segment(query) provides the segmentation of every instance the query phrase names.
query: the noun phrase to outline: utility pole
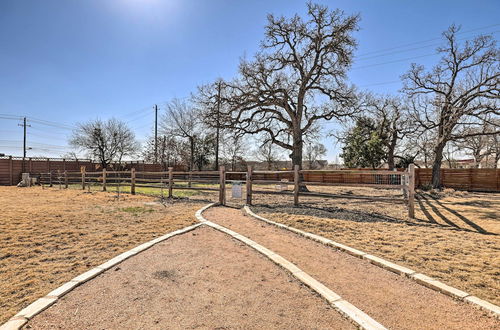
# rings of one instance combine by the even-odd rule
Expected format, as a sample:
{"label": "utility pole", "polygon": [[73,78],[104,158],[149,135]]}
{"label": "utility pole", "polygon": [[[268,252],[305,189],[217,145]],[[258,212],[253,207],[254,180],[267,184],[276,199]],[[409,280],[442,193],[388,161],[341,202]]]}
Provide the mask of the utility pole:
{"label": "utility pole", "polygon": [[215,170],[219,170],[219,150],[220,120],[220,102],[221,84],[220,79],[217,84],[218,95],[217,96],[217,104],[216,125],[216,137],[215,156]]}
{"label": "utility pole", "polygon": [[25,116],[23,119],[23,124],[19,124],[17,125],[23,127],[24,131],[23,148],[23,158],[26,158],[27,144],[27,127],[31,127],[31,125],[27,125],[27,119]]}
{"label": "utility pole", "polygon": [[155,155],[154,153],[155,164],[157,163],[158,157],[158,144],[157,137],[158,129],[157,131],[158,125],[157,126],[158,112],[158,108],[156,104],[155,105],[155,141]]}
{"label": "utility pole", "polygon": [[26,141],[27,139],[27,128],[28,126],[31,127],[31,125],[27,125],[27,119],[25,116],[23,119],[23,124],[18,124],[18,126],[22,126],[24,131],[23,146],[23,157],[22,168],[22,172],[25,172],[25,162],[27,147]]}

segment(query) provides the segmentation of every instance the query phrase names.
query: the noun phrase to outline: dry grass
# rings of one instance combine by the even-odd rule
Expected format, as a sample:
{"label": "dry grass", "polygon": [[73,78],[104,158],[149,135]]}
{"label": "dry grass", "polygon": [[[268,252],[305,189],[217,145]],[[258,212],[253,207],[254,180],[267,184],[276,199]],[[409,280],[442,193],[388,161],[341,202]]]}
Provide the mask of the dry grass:
{"label": "dry grass", "polygon": [[146,204],[155,201],[153,197],[124,195],[117,201],[114,193],[94,192],[90,193],[76,190],[42,189],[38,187],[28,188],[0,187],[0,203],[1,207],[0,234],[0,324],[27,305],[77,275],[141,243],[196,222],[194,216],[195,211],[207,203],[201,202],[176,201],[165,205]]}
{"label": "dry grass", "polygon": [[[401,264],[442,280],[446,283],[488,300],[496,304],[500,304],[500,194],[494,194],[445,191],[444,193],[433,194],[420,192],[416,204],[416,219],[408,219],[405,205],[393,203],[374,202],[349,199],[335,199],[301,198],[301,206],[297,208],[291,207],[292,199],[288,196],[256,195],[254,211],[272,220],[283,223],[330,238],[334,240]],[[354,194],[373,195],[392,195],[394,192],[364,188],[329,188],[331,192],[338,194],[350,192]]]}

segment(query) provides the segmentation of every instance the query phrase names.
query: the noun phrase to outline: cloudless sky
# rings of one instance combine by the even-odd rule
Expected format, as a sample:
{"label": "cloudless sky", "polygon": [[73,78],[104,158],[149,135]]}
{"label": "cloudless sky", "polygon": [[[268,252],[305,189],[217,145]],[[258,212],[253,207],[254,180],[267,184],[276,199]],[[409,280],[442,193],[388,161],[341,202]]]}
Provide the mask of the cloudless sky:
{"label": "cloudless sky", "polygon": [[[229,79],[235,76],[240,56],[251,57],[260,45],[268,12],[278,15],[306,14],[305,1],[167,0],[0,0],[0,153],[22,155],[22,128],[17,120],[2,118],[5,114],[33,118],[28,129],[28,156],[60,156],[67,151],[68,128],[78,122],[90,119],[115,117],[128,122],[141,141],[151,134],[154,103],[161,105],[173,97],[187,97],[198,85],[211,82],[218,77]],[[402,87],[399,78],[413,62],[431,66],[438,58],[434,53],[441,33],[452,23],[462,24],[463,38],[490,32],[498,39],[500,27],[500,0],[474,1],[339,0],[318,2],[333,8],[340,8],[348,14],[361,14],[360,31],[355,33],[359,45],[349,80],[362,88],[381,93],[395,93]],[[328,150],[328,159],[333,161],[339,150],[330,137],[323,140]],[[328,124],[326,129],[334,129],[336,124]],[[40,120],[58,123],[50,126]],[[411,44],[405,48],[390,48]]]}

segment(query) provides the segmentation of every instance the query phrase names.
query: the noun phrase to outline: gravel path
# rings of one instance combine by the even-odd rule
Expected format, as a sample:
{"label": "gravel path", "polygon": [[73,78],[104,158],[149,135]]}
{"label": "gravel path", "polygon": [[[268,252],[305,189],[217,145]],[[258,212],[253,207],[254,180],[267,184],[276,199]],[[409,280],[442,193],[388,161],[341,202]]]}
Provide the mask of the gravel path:
{"label": "gravel path", "polygon": [[327,286],[332,290],[388,328],[407,329],[500,329],[500,321],[471,306],[424,287],[411,280],[384,270],[365,261],[341,252],[336,251],[320,244],[246,216],[238,209],[217,207],[207,210],[204,214],[205,218],[237,232],[276,252]]}
{"label": "gravel path", "polygon": [[221,329],[231,328],[250,329],[291,329],[354,329],[353,325],[321,299],[283,270],[250,248],[224,234],[206,227],[201,227],[193,231],[165,241],[131,258],[72,291],[48,309],[36,316],[27,324],[26,328],[35,329],[184,329],[200,328]]}

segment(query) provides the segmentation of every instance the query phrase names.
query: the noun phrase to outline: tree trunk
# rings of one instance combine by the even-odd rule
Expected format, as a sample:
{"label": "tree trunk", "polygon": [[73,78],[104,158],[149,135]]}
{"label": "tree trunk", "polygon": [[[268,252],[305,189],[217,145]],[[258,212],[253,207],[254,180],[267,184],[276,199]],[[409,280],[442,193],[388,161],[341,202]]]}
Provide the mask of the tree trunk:
{"label": "tree trunk", "polygon": [[[290,156],[292,161],[292,169],[293,169],[295,165],[299,165],[299,169],[302,169],[303,150],[303,146],[302,135],[299,133],[294,133],[293,142],[293,148],[292,152]],[[305,192],[309,191],[307,187],[305,186],[300,186],[299,192],[300,191]],[[301,173],[299,177],[299,181],[302,182],[303,180],[303,174]]]}
{"label": "tree trunk", "polygon": [[190,158],[189,171],[192,171],[194,168],[194,138],[192,137],[190,137]]}
{"label": "tree trunk", "polygon": [[432,184],[433,188],[438,189],[442,188],[441,187],[441,175],[440,171],[442,163],[443,156],[443,152],[445,145],[445,143],[438,143],[434,150],[435,152],[435,158],[433,163],[432,172]]}
{"label": "tree trunk", "polygon": [[395,151],[398,137],[397,134],[393,134],[391,141],[391,143],[389,144],[387,160],[388,168],[389,170],[393,170],[395,166]]}

